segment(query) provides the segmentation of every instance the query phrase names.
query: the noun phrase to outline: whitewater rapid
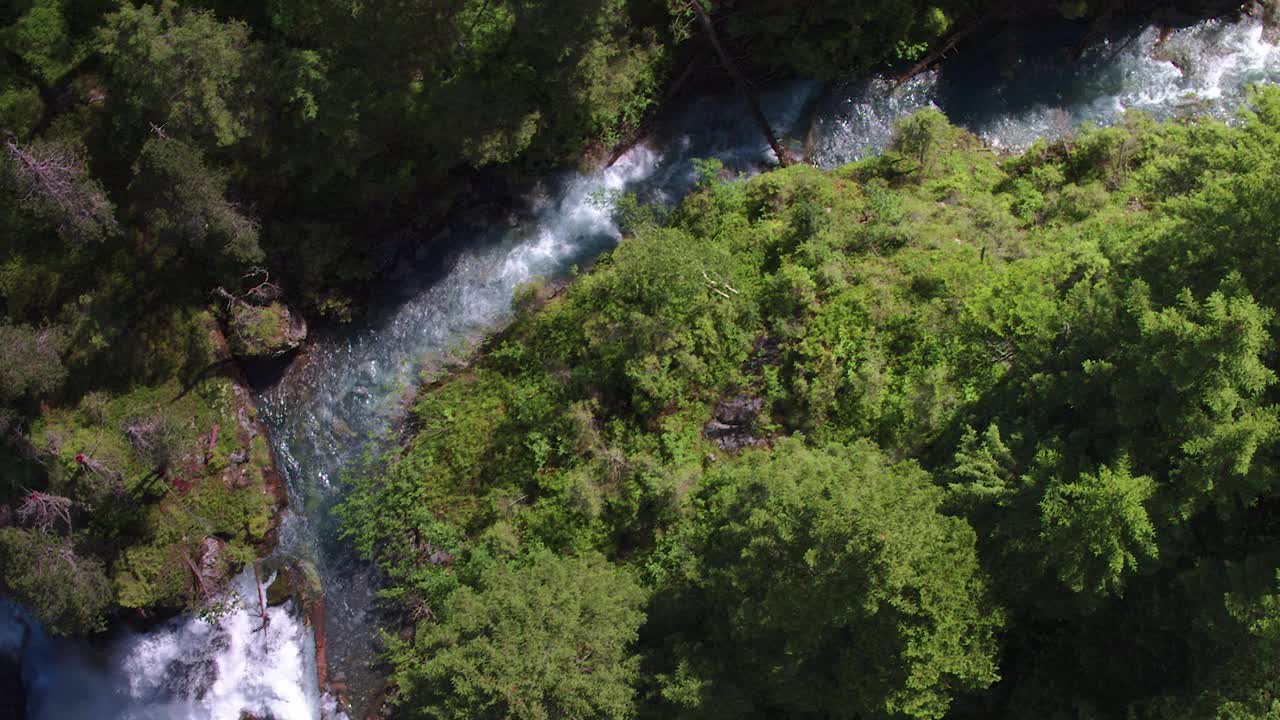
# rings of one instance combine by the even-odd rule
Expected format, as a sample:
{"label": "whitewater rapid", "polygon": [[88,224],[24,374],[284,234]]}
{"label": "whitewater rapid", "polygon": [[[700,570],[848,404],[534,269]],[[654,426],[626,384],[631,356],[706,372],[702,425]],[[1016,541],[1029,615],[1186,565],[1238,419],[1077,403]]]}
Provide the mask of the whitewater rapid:
{"label": "whitewater rapid", "polygon": [[[618,195],[632,191],[651,201],[675,203],[693,186],[693,159],[719,157],[730,172],[752,174],[774,160],[737,98],[710,96],[665,116],[660,133],[625,153],[613,166],[594,173],[565,173],[544,179],[515,213],[498,221],[457,220],[443,243],[454,248],[440,269],[405,286],[403,297],[361,329],[321,340],[258,400],[289,488],[290,504],[277,557],[314,564],[326,593],[329,672],[361,716],[380,683],[374,570],[351,556],[329,511],[341,494],[342,476],[395,427],[406,395],[427,368],[440,366],[509,319],[513,289],[534,278],[559,278],[611,247],[622,237],[611,214]],[[1255,19],[1236,23],[1207,21],[1164,37],[1153,27],[1097,43],[1072,62],[1062,60],[1062,38],[1028,42],[1010,77],[1000,77],[990,59],[953,57],[941,72],[924,73],[899,86],[882,78],[824,86],[815,82],[793,82],[763,95],[770,122],[798,148],[809,145],[814,163],[830,168],[883,150],[899,117],[934,105],[999,149],[1021,149],[1038,138],[1057,138],[1084,124],[1115,122],[1126,109],[1144,110],[1163,118],[1193,111],[1229,118],[1251,83],[1280,81],[1280,52]],[[93,664],[74,648],[61,650],[45,637],[27,659],[34,719],[117,718],[144,720],[240,720],[244,713],[277,720],[336,718],[339,712],[316,685],[315,650],[310,630],[290,605],[269,609],[270,625],[262,631],[251,573],[239,577],[229,613],[214,623],[183,616],[147,633],[118,635],[106,660]],[[0,652],[4,651],[5,614],[0,606]]]}

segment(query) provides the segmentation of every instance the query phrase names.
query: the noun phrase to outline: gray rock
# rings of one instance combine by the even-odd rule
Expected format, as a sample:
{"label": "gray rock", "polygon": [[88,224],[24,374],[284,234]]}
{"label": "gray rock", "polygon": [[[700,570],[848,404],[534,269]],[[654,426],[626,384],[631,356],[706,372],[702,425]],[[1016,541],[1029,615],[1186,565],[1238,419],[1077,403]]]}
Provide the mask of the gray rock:
{"label": "gray rock", "polygon": [[767,445],[767,441],[754,435],[756,421],[764,405],[764,399],[738,394],[723,399],[713,411],[713,418],[703,426],[704,437],[717,443],[720,448],[726,450],[738,450],[749,447],[758,447]]}
{"label": "gray rock", "polygon": [[213,536],[206,536],[202,542],[197,563],[198,572],[203,585],[210,590],[220,587],[224,583],[222,556],[226,547],[226,542]]}

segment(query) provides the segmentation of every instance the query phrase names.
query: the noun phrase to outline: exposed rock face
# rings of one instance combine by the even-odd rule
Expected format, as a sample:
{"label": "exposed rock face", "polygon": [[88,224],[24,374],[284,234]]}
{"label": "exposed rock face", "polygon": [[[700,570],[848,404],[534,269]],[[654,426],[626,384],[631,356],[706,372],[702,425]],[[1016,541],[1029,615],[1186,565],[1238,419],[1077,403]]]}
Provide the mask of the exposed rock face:
{"label": "exposed rock face", "polygon": [[298,348],[307,337],[308,329],[304,318],[280,302],[273,302],[268,305],[255,305],[245,302],[239,302],[235,306],[228,324],[228,338],[233,354],[242,358],[265,358],[278,357]]}
{"label": "exposed rock face", "polygon": [[218,680],[218,668],[215,656],[216,652],[224,651],[229,645],[229,640],[223,633],[216,633],[211,637],[207,652],[202,652],[176,659],[167,666],[165,688],[171,696],[203,700]]}
{"label": "exposed rock face", "polygon": [[741,395],[735,395],[724,399],[715,408],[712,419],[703,428],[704,436],[725,450],[738,450],[749,447],[758,447],[767,445],[767,441],[754,435],[755,424],[765,400]]}
{"label": "exposed rock face", "polygon": [[226,578],[226,569],[223,561],[223,553],[226,547],[226,542],[218,538],[210,536],[204,538],[201,544],[197,565],[197,569],[201,586],[210,589],[221,587]]}
{"label": "exposed rock face", "polygon": [[229,465],[223,474],[222,480],[228,487],[241,488],[254,484],[254,473],[260,473],[265,492],[273,499],[270,527],[259,546],[260,554],[266,555],[278,540],[278,526],[288,502],[288,493],[284,477],[278,467],[268,440],[267,428],[259,417],[250,388],[239,365],[234,360],[231,344],[216,325],[210,328],[210,336],[218,360],[225,364],[226,371],[233,381],[233,395],[237,428],[227,428],[242,440],[243,446],[229,457]]}

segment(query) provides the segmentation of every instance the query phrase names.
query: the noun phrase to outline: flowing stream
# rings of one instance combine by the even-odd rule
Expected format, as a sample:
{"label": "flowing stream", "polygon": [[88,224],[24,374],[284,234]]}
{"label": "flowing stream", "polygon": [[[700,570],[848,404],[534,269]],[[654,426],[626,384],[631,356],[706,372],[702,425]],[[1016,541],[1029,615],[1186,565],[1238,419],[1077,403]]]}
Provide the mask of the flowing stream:
{"label": "flowing stream", "polygon": [[[702,98],[666,114],[658,133],[604,170],[589,174],[565,173],[542,180],[518,210],[497,222],[460,219],[447,230],[453,251],[431,259],[436,269],[405,282],[383,312],[341,335],[320,338],[278,383],[258,397],[283,472],[288,478],[291,505],[282,527],[277,559],[314,565],[325,591],[329,678],[361,719],[381,683],[374,570],[351,555],[329,511],[341,495],[342,476],[395,429],[405,395],[422,372],[498,328],[509,316],[512,291],[534,277],[563,277],[621,239],[611,216],[612,197],[632,191],[651,201],[675,203],[693,186],[693,159],[718,157],[731,172],[754,174],[774,159],[739,99],[723,96]],[[1056,138],[1085,123],[1113,123],[1128,108],[1148,111],[1159,117],[1205,111],[1229,118],[1251,83],[1280,81],[1280,52],[1254,19],[1237,23],[1207,21],[1164,37],[1153,27],[1099,41],[1075,59],[1065,50],[1081,39],[1054,30],[1018,39],[1019,51],[1007,56],[959,56],[899,87],[882,78],[827,85],[797,80],[764,93],[765,112],[797,152],[807,146],[815,163],[828,168],[883,150],[897,118],[933,104],[998,148],[1018,149],[1039,138]],[[20,654],[32,719],[115,718],[170,720],[308,720],[345,717],[317,686],[313,636],[290,603],[270,609],[271,624],[260,633],[253,576],[247,573],[237,579],[237,596],[248,599],[213,624],[185,615],[144,634],[118,633],[105,656],[69,643],[50,641],[20,608],[0,603],[0,654]]]}

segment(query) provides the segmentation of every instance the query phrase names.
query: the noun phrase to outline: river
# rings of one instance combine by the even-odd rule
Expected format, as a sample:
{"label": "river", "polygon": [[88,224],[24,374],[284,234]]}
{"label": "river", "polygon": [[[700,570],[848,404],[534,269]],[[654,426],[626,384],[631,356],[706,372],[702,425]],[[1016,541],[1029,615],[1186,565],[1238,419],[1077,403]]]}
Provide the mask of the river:
{"label": "river", "polygon": [[[496,222],[460,219],[449,227],[444,245],[453,248],[390,289],[380,311],[343,333],[318,338],[300,361],[257,399],[289,486],[291,508],[283,522],[277,560],[303,559],[315,566],[325,591],[329,677],[342,687],[360,719],[380,684],[376,574],[342,542],[329,510],[342,493],[342,475],[395,431],[405,395],[425,368],[439,366],[497,328],[509,317],[512,292],[520,284],[535,277],[563,277],[621,239],[611,216],[612,197],[631,190],[652,201],[675,203],[693,186],[693,159],[717,157],[734,173],[756,173],[774,158],[739,99],[727,96],[699,98],[664,114],[659,131],[605,169],[589,174],[567,172],[541,179],[516,211]],[[1280,81],[1280,52],[1254,19],[1240,22],[1207,21],[1164,37],[1154,28],[1139,28],[1096,43],[1075,58],[1065,51],[1080,40],[1053,30],[1016,39],[1016,53],[959,55],[898,87],[883,77],[826,85],[796,80],[764,93],[765,112],[796,151],[808,146],[817,165],[832,167],[884,149],[896,118],[933,104],[996,148],[1016,150],[1040,138],[1058,138],[1084,123],[1112,123],[1128,108],[1164,117],[1200,111],[1230,118],[1251,83]],[[25,632],[23,672],[33,719],[240,720],[241,716],[290,720],[344,717],[316,684],[315,649],[309,629],[289,604],[271,609],[272,623],[261,633],[248,608],[236,608],[213,624],[185,615],[143,634],[117,631],[106,654],[47,639],[20,608],[0,603],[0,653],[15,653]],[[256,591],[251,574],[242,574],[236,585],[256,615]]]}

